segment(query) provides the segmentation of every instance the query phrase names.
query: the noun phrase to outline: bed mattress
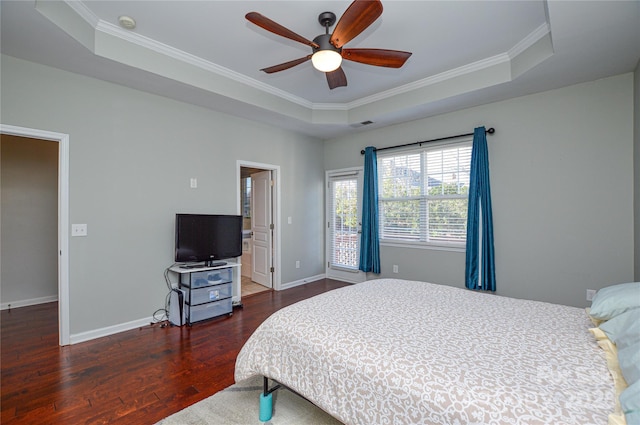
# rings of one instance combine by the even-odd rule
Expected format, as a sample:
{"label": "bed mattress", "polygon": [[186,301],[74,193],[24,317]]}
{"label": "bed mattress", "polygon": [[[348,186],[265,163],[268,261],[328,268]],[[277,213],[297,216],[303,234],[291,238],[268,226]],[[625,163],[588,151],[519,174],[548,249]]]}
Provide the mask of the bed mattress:
{"label": "bed mattress", "polygon": [[615,407],[615,393],[604,355],[588,331],[591,324],[583,309],[541,302],[509,298],[431,283],[390,279],[379,279],[334,290],[297,303],[273,314],[253,334],[238,355],[235,373],[236,382],[257,375],[267,376],[294,390],[345,424],[547,424],[604,425]]}

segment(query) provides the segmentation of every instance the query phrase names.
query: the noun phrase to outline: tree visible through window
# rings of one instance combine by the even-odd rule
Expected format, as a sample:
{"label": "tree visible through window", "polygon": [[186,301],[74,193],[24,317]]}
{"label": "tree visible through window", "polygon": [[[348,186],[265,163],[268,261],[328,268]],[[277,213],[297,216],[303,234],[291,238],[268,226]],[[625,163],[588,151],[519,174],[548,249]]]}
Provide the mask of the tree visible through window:
{"label": "tree visible through window", "polygon": [[469,186],[471,151],[471,140],[405,152],[385,155],[378,154],[380,238],[381,242],[402,242],[429,245],[450,245],[463,246],[466,241],[467,207]]}

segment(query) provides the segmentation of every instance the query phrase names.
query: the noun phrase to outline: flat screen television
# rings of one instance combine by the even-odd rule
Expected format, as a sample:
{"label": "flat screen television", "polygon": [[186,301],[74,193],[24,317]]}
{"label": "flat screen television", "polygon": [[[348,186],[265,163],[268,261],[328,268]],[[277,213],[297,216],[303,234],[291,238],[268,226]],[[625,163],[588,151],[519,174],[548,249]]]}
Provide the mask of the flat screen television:
{"label": "flat screen television", "polygon": [[175,227],[175,262],[205,262],[205,265],[213,265],[221,260],[242,256],[242,216],[238,215],[187,214],[176,214]]}

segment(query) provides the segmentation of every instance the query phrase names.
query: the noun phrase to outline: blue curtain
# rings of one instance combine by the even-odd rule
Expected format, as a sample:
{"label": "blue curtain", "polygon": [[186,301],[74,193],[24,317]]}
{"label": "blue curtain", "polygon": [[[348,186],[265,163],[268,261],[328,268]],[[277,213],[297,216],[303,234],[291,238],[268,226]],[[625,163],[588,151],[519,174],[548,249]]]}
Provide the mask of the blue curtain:
{"label": "blue curtain", "polygon": [[492,291],[496,291],[494,256],[493,229],[489,174],[489,162],[485,127],[479,127],[474,130],[473,146],[472,150],[470,182],[468,205],[467,237],[466,244],[465,281],[466,287],[470,289],[478,289]]}
{"label": "blue curtain", "polygon": [[362,228],[360,250],[359,270],[366,272],[380,273],[380,257],[378,227],[378,199],[377,156],[374,146],[365,148],[364,167],[364,178],[362,216]]}

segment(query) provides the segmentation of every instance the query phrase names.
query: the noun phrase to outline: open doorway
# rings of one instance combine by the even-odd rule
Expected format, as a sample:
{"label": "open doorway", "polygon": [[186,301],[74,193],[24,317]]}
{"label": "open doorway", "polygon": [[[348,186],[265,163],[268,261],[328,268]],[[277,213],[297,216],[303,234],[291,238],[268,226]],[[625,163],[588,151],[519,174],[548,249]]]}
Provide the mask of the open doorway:
{"label": "open doorway", "polygon": [[65,134],[2,124],[0,128],[0,134],[20,138],[57,142],[57,250],[53,252],[57,259],[57,288],[58,310],[59,344],[64,345],[70,344],[69,319],[69,287],[68,230],[69,214],[68,210],[69,174],[69,136]]}
{"label": "open doorway", "polygon": [[265,164],[239,162],[239,210],[243,217],[243,253],[241,259],[241,292],[243,297],[249,295],[274,289],[279,289],[279,271],[275,264],[279,258],[277,246],[279,238],[277,191],[278,167]]}

